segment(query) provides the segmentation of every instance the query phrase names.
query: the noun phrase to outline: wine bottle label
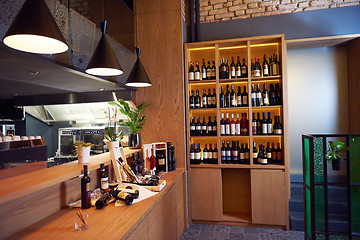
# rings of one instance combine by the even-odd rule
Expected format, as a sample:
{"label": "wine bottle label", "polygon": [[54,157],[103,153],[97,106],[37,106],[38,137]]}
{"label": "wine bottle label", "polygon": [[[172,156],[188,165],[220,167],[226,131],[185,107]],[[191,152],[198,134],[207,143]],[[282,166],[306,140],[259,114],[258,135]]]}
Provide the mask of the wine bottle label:
{"label": "wine bottle label", "polygon": [[91,190],[90,186],[90,182],[89,182],[87,183],[86,184],[86,191],[90,191]]}
{"label": "wine bottle label", "polygon": [[200,80],[200,72],[195,72],[195,80]]}
{"label": "wine bottle label", "polygon": [[234,96],[231,100],[231,104],[232,106],[236,106],[236,99]]}
{"label": "wine bottle label", "polygon": [[214,106],[216,106],[216,97],[212,97],[212,103],[210,103]]}
{"label": "wine bottle label", "polygon": [[264,98],[264,105],[269,105],[269,101],[268,96],[267,94]]}
{"label": "wine bottle label", "polygon": [[244,65],[241,69],[242,73],[242,75],[245,75],[246,73],[246,67]]}
{"label": "wine bottle label", "polygon": [[212,105],[212,97],[208,97],[207,100],[207,104],[208,106]]}
{"label": "wine bottle label", "polygon": [[217,151],[214,151],[213,154],[213,159],[217,159],[218,158],[218,154]]}
{"label": "wine bottle label", "polygon": [[261,164],[267,164],[268,163],[267,158],[261,158]]}
{"label": "wine bottle label", "polygon": [[241,96],[237,96],[237,105],[239,108],[242,104],[242,100]]}
{"label": "wine bottle label", "polygon": [[262,134],[268,134],[267,128],[267,124],[262,124]]}
{"label": "wine bottle label", "polygon": [[253,152],[253,158],[257,158],[258,157],[258,153],[257,152]]}
{"label": "wine bottle label", "polygon": [[213,125],[212,130],[213,132],[217,131],[217,126],[215,125]]}
{"label": "wine bottle label", "polygon": [[242,131],[244,135],[247,135],[248,133],[248,128],[243,128]]}
{"label": "wine bottle label", "polygon": [[207,132],[212,132],[212,126],[210,124],[207,129],[209,131]]}
{"label": "wine bottle label", "polygon": [[101,185],[101,189],[105,189],[109,188],[108,179],[108,177],[104,178],[101,178],[100,181]]}
{"label": "wine bottle label", "polygon": [[241,68],[239,68],[241,67],[237,68],[237,70],[236,74],[238,78],[241,77]]}
{"label": "wine bottle label", "polygon": [[165,158],[159,158],[158,160],[158,164],[161,165],[165,165],[165,161],[166,163]]}
{"label": "wine bottle label", "polygon": [[207,127],[205,124],[203,127],[202,125],[202,130],[205,131],[206,131]]}
{"label": "wine bottle label", "polygon": [[212,159],[213,158],[213,154],[210,150],[210,153],[209,151],[207,155],[208,159]]}
{"label": "wine bottle label", "polygon": [[261,71],[259,70],[254,70],[254,76],[256,77],[260,77],[261,75]]}
{"label": "wine bottle label", "polygon": [[240,159],[243,159],[241,160],[245,159],[245,154],[246,153],[242,152],[240,154]]}
{"label": "wine bottle label", "polygon": [[196,130],[201,131],[202,127],[201,124],[200,126],[196,126]]}
{"label": "wine bottle label", "polygon": [[194,80],[194,72],[189,72],[189,78],[190,82],[192,80]]}
{"label": "wine bottle label", "polygon": [[214,79],[216,76],[216,72],[213,68],[211,71],[211,75]]}
{"label": "wine bottle label", "polygon": [[195,126],[191,125],[193,126],[190,126],[190,130],[195,130],[196,129]]}
{"label": "wine bottle label", "polygon": [[196,152],[195,154],[195,158],[196,160],[200,160],[201,158],[201,153],[200,152]]}
{"label": "wine bottle label", "polygon": [[131,195],[130,194],[126,192],[120,191],[117,196],[120,198],[125,200],[127,196]]}
{"label": "wine bottle label", "polygon": [[247,95],[243,96],[243,105],[247,105],[248,103]]}
{"label": "wine bottle label", "polygon": [[203,80],[207,78],[206,74],[206,70],[204,69],[202,72],[202,78]]}
{"label": "wine bottle label", "polygon": [[256,94],[257,93],[253,92],[251,94],[252,99],[256,99]]}
{"label": "wine bottle label", "polygon": [[272,130],[272,125],[273,124],[269,123],[268,122],[267,127],[268,134],[272,134],[273,128]]}
{"label": "wine bottle label", "polygon": [[256,123],[254,124],[253,122],[252,131],[253,135],[256,135],[257,133]]}
{"label": "wine bottle label", "polygon": [[221,151],[221,156],[224,157],[226,156],[226,151],[224,150]]}
{"label": "wine bottle label", "polygon": [[268,75],[269,74],[268,65],[265,65],[264,68],[264,75]]}
{"label": "wine bottle label", "polygon": [[282,129],[274,129],[275,134],[282,134]]}
{"label": "wine bottle label", "polygon": [[267,158],[270,159],[271,159],[271,152],[267,152]]}
{"label": "wine bottle label", "polygon": [[236,72],[234,66],[231,70],[231,77],[235,78],[234,77],[236,76]]}
{"label": "wine bottle label", "polygon": [[241,129],[240,124],[236,124],[236,135],[240,135],[241,133]]}
{"label": "wine bottle label", "polygon": [[278,70],[275,64],[273,66],[273,74],[274,76],[278,75]]}
{"label": "wine bottle label", "polygon": [[195,106],[194,102],[193,104],[192,102],[190,105],[190,108],[194,108]]}
{"label": "wine bottle label", "polygon": [[256,97],[257,99],[261,99],[261,92],[257,92],[259,93],[256,93]]}
{"label": "wine bottle label", "polygon": [[203,107],[206,107],[207,105],[207,98],[205,97],[203,97],[203,101],[202,101],[203,103]]}
{"label": "wine bottle label", "polygon": [[190,158],[191,160],[195,159],[195,153],[191,152],[190,154]]}
{"label": "wine bottle label", "polygon": [[220,129],[221,135],[225,135],[226,134],[225,125],[221,125],[220,127],[222,127]]}
{"label": "wine bottle label", "polygon": [[203,159],[206,160],[208,159],[208,152],[203,152]]}
{"label": "wine bottle label", "polygon": [[249,159],[250,157],[250,152],[246,151],[248,152],[245,152],[245,159]]}
{"label": "wine bottle label", "polygon": [[231,135],[235,135],[236,133],[236,125],[235,124],[231,124]]}
{"label": "wine bottle label", "polygon": [[226,155],[227,157],[231,157],[231,150],[226,150]]}
{"label": "wine bottle label", "polygon": [[200,108],[200,103],[196,103],[195,106],[195,108]]}
{"label": "wine bottle label", "polygon": [[226,130],[225,128],[226,132],[225,130],[226,135],[230,135],[230,125],[226,125]]}

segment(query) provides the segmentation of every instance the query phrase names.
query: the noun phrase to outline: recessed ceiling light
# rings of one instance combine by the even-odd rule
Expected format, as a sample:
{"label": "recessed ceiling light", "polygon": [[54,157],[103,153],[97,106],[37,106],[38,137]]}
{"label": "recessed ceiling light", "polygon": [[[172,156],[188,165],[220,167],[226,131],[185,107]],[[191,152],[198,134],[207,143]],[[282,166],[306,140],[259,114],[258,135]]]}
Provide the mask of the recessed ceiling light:
{"label": "recessed ceiling light", "polygon": [[18,96],[20,94],[16,93],[13,93],[13,96]]}
{"label": "recessed ceiling light", "polygon": [[31,75],[35,76],[40,74],[40,72],[38,71],[32,71],[30,70],[27,72]]}
{"label": "recessed ceiling light", "polygon": [[100,88],[97,90],[102,91],[107,90],[103,88]]}

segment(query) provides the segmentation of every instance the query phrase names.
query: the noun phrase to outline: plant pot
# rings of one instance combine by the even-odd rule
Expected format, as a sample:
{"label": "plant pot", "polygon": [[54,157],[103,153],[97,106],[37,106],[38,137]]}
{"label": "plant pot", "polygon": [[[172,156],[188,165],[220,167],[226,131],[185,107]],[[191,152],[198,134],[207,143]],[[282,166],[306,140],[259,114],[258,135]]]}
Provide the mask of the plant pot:
{"label": "plant pot", "polygon": [[141,138],[140,133],[135,133],[137,134],[129,134],[129,147],[132,148],[141,148],[142,144],[141,143]]}
{"label": "plant pot", "polygon": [[114,148],[119,148],[120,146],[120,145],[119,141],[106,141],[105,143],[108,147],[109,151],[116,149]]}
{"label": "plant pot", "polygon": [[87,147],[81,147],[76,149],[76,150],[78,157],[78,163],[80,164],[84,164],[89,162],[91,146]]}
{"label": "plant pot", "polygon": [[332,169],[336,171],[342,170],[341,169],[342,163],[344,159],[342,158],[335,158],[337,159],[332,159]]}

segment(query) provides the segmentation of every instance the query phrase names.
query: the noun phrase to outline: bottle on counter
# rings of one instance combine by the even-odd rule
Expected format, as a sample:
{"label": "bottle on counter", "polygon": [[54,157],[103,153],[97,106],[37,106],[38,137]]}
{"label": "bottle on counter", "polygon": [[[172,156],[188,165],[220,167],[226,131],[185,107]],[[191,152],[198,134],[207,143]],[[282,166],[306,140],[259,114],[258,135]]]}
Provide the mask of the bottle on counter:
{"label": "bottle on counter", "polygon": [[83,167],[83,175],[84,175],[81,180],[81,208],[83,209],[87,209],[91,207],[91,192],[90,183],[91,181],[89,176],[88,175],[88,167],[89,166],[85,165]]}
{"label": "bottle on counter", "polygon": [[105,170],[105,167],[103,162],[102,164],[101,162],[100,167],[101,170],[99,179],[100,181],[100,188],[102,191],[103,192],[108,188],[109,188],[108,176]]}

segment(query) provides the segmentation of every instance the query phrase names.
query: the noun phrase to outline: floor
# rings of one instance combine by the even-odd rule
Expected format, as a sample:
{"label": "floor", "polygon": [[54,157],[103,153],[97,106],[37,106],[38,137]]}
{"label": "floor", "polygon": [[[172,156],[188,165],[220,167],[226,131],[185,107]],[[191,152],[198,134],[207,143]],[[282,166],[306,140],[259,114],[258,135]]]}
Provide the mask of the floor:
{"label": "floor", "polygon": [[240,239],[253,240],[304,240],[304,233],[299,231],[287,231],[275,229],[269,229],[246,227],[234,226],[214,225],[196,224],[192,224],[188,226],[188,231],[183,233],[180,240],[193,240],[197,239],[204,240],[227,240],[225,239],[234,240]]}

